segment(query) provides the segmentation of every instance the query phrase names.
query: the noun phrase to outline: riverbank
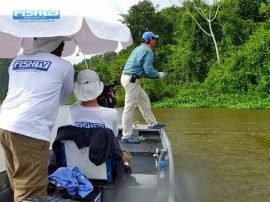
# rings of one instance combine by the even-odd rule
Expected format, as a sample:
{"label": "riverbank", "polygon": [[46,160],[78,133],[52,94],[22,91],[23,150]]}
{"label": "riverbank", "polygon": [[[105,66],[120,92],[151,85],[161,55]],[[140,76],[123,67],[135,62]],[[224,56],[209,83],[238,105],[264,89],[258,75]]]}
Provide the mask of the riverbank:
{"label": "riverbank", "polygon": [[181,95],[175,98],[169,99],[164,99],[160,102],[152,103],[154,108],[217,108],[238,109],[270,109],[270,96],[247,95],[233,94],[222,94],[213,96],[206,94],[194,95]]}
{"label": "riverbank", "polygon": [[[222,94],[213,96],[206,93],[202,94],[188,94],[182,93],[184,94],[179,95],[174,98],[165,98],[160,101],[151,103],[153,108],[216,108],[239,109],[243,109],[247,110],[252,109],[252,110],[259,109],[270,109],[270,96],[255,95],[227,94]],[[122,95],[117,98],[117,103],[116,107],[120,108],[124,106],[124,101]],[[70,105],[76,101],[74,96],[72,95],[70,99],[67,103],[67,105]],[[0,101],[0,105],[1,105],[3,101]]]}

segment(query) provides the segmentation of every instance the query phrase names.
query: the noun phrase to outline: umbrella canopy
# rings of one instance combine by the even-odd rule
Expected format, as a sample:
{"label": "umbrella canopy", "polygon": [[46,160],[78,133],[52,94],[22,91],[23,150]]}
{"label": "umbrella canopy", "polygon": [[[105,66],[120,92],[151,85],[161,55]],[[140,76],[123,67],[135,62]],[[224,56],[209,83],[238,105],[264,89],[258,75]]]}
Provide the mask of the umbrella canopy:
{"label": "umbrella canopy", "polygon": [[107,52],[116,50],[119,44],[124,48],[132,44],[132,40],[131,33],[128,27],[115,18],[116,15],[109,15],[109,8],[105,9],[104,5],[101,4],[96,1],[82,0],[9,0],[0,2],[0,58],[12,58],[18,55],[21,49],[27,50],[31,49],[33,37],[71,36],[72,40],[65,43],[65,47],[62,56],[69,56],[73,54],[77,45],[82,54],[93,54]]}

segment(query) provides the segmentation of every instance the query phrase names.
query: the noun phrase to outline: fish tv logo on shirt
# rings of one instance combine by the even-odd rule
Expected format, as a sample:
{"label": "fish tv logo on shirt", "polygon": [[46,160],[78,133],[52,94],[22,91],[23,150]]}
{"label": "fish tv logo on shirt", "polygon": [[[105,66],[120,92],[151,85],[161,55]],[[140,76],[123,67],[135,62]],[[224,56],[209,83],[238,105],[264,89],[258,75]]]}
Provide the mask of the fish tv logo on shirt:
{"label": "fish tv logo on shirt", "polygon": [[84,122],[75,122],[75,126],[77,127],[84,128],[105,128],[105,124],[101,123]]}
{"label": "fish tv logo on shirt", "polygon": [[16,20],[49,20],[60,19],[60,10],[14,10],[13,13],[13,19]]}
{"label": "fish tv logo on shirt", "polygon": [[33,70],[44,71],[48,71],[49,67],[50,67],[52,62],[51,61],[39,60],[19,60],[15,61],[13,66],[13,70]]}

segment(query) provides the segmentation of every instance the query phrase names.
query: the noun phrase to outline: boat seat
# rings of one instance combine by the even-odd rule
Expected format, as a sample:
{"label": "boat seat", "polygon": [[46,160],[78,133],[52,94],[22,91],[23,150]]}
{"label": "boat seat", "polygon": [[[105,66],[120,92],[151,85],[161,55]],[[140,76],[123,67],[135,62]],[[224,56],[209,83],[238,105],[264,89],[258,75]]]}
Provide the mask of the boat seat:
{"label": "boat seat", "polygon": [[70,140],[61,140],[62,162],[62,166],[67,167],[73,167],[77,166],[89,179],[100,180],[105,180],[109,182],[112,182],[112,172],[111,157],[107,158],[106,162],[102,163],[101,165],[97,166],[89,160],[89,147],[84,147],[80,149],[78,149],[78,148],[74,141]]}
{"label": "boat seat", "polygon": [[122,151],[111,129],[105,128],[80,128],[69,125],[59,127],[57,133],[56,138],[52,146],[56,159],[56,163],[58,167],[73,167],[77,166],[89,179],[98,180],[105,180],[108,182],[113,182],[112,170],[114,170],[112,161],[115,155],[120,155],[122,160]]}

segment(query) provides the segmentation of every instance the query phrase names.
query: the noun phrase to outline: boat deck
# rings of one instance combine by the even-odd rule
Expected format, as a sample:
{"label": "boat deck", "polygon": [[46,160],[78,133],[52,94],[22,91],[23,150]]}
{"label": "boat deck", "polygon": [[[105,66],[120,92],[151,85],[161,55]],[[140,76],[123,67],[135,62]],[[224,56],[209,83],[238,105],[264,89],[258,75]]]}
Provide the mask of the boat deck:
{"label": "boat deck", "polygon": [[[137,124],[134,128],[133,133],[133,137],[139,137],[143,139],[140,144],[136,144],[122,143],[120,140],[122,136],[122,129],[120,125],[119,129],[119,133],[118,138],[120,146],[123,151],[129,151],[132,156],[131,166],[132,170],[132,177],[130,182],[128,179],[126,188],[123,193],[123,201],[133,202],[144,201],[150,202],[163,201],[163,202],[168,200],[168,193],[161,191],[165,188],[169,186],[169,179],[162,179],[158,178],[158,170],[156,166],[156,159],[154,155],[157,151],[160,152],[163,147],[161,139],[162,139],[162,134],[160,129],[148,129],[146,125]],[[94,185],[95,189],[93,193],[91,193],[91,198],[82,201],[95,201],[98,197],[102,198],[101,202],[111,202],[114,194],[114,185],[105,181],[92,181],[90,182]],[[42,202],[48,201],[61,202],[74,201],[76,200],[66,199],[62,191],[55,191],[49,192],[49,196],[39,197],[32,200],[34,201],[37,199]]]}
{"label": "boat deck", "polygon": [[148,154],[152,154],[156,153],[156,149],[158,148],[159,152],[162,147],[160,129],[149,129],[148,130],[147,125],[140,124],[138,124],[133,128],[133,132],[132,136],[136,138],[142,138],[145,140],[141,140],[140,144],[133,144],[123,143],[120,141],[122,137],[122,128],[120,125],[119,130],[118,138],[120,145],[121,149],[124,151],[129,151],[130,153],[137,154],[137,153],[141,154],[145,153]]}

